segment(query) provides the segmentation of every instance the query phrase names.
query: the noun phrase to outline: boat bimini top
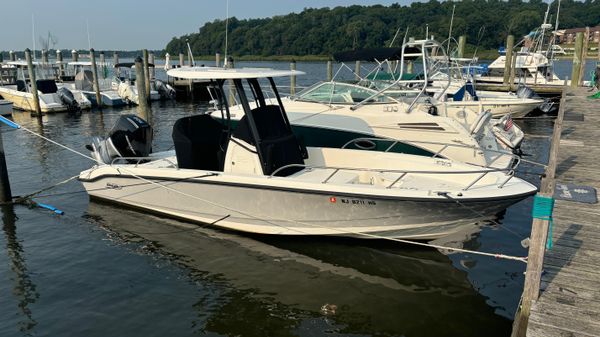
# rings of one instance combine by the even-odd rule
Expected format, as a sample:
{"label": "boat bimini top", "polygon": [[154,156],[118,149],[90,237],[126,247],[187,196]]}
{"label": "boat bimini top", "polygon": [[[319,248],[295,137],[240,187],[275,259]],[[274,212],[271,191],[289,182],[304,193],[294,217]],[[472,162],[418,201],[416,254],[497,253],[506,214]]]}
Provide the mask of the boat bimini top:
{"label": "boat bimini top", "polygon": [[[305,74],[299,71],[250,68],[227,69],[212,67],[184,67],[168,70],[167,75],[175,77],[196,80],[208,80],[220,93],[217,106],[221,112],[221,122],[215,121],[209,114],[188,117],[178,120],[173,127],[173,136],[179,168],[223,170],[231,172],[269,175],[275,173],[279,175],[289,175],[301,169],[297,167],[280,170],[284,166],[292,164],[303,164],[307,156],[307,150],[294,135],[273,79],[277,77]],[[244,109],[245,114],[232,131],[229,107],[223,87],[226,80],[232,80],[238,100]],[[274,105],[271,100],[266,99],[259,81],[268,81],[278,104]],[[253,108],[250,107],[250,94]]]}

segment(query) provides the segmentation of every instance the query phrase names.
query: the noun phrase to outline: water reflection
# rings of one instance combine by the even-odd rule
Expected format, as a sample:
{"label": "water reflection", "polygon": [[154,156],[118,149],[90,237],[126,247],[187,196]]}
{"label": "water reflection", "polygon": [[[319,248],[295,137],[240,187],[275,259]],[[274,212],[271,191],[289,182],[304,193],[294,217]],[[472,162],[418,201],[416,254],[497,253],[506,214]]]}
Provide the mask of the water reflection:
{"label": "water reflection", "polygon": [[14,281],[13,294],[18,303],[18,307],[21,318],[18,324],[19,330],[25,334],[30,336],[30,333],[37,323],[33,316],[30,306],[35,303],[39,296],[36,290],[36,286],[31,280],[27,269],[23,248],[17,237],[16,228],[17,217],[14,210],[13,206],[1,205],[3,225],[3,229],[6,240],[6,251],[8,255],[10,264],[10,268],[13,273],[11,279]]}
{"label": "water reflection", "polygon": [[[489,331],[488,336],[500,336],[509,334],[510,321],[494,314],[493,309],[486,304],[486,299],[473,289],[465,272],[454,268],[448,257],[434,250],[417,249],[387,242],[342,239],[258,237],[244,236],[150,216],[112,206],[91,202],[88,209],[88,217],[129,243],[143,240],[189,272],[192,280],[221,287],[219,295],[209,294],[199,299],[195,306],[199,316],[198,322],[206,322],[197,331],[234,335],[313,335],[332,331],[347,334],[401,335],[410,336],[477,336],[482,331]],[[336,305],[337,309],[334,315],[322,316],[321,307],[326,304]]]}

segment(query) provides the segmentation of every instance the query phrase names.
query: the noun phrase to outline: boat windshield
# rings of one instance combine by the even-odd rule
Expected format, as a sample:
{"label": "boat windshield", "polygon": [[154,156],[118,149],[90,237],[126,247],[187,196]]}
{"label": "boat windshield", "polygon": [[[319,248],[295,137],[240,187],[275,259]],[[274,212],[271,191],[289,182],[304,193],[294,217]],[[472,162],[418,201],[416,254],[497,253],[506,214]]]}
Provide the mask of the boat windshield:
{"label": "boat windshield", "polygon": [[307,89],[296,96],[297,101],[298,100],[323,103],[328,104],[334,103],[337,104],[356,104],[370,98],[368,103],[391,103],[395,101],[383,94],[380,94],[371,98],[370,97],[378,93],[375,90],[354,84],[338,82],[323,82]]}

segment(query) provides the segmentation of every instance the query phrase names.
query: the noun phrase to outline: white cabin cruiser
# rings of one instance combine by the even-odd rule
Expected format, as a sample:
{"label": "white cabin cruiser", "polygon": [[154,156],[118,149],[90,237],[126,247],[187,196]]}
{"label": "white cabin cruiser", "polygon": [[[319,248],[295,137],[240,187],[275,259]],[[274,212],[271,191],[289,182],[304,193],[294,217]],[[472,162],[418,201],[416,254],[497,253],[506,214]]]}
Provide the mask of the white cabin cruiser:
{"label": "white cabin cruiser", "polygon": [[[182,78],[210,80],[220,92],[218,105],[223,118],[219,121],[206,114],[180,118],[173,127],[174,151],[151,153],[152,129],[146,122],[135,116],[123,116],[107,139],[97,139],[89,147],[98,164],[80,174],[79,178],[91,197],[166,215],[244,232],[277,235],[324,235],[368,238],[381,237],[420,239],[433,239],[471,228],[476,223],[537,192],[534,186],[514,176],[511,169],[484,168],[445,159],[386,152],[312,147],[304,147],[293,132],[273,79],[275,77],[296,75],[300,72],[263,69],[189,67],[169,70],[170,75]],[[231,80],[245,113],[244,117],[233,130],[223,85],[227,80]],[[268,82],[276,101],[266,99],[260,82]],[[256,101],[251,106],[247,94]]]}
{"label": "white cabin cruiser", "polygon": [[[55,69],[54,65],[45,63],[33,62],[34,68],[36,72],[36,82],[40,108],[42,113],[54,112],[73,111],[91,108],[91,103],[82,93],[75,91],[73,92],[66,88],[58,88],[55,78]],[[23,61],[12,61],[7,64],[14,65],[17,69],[17,79],[15,84],[9,84],[0,86],[0,95],[5,99],[13,103],[14,108],[29,111],[35,111],[32,90],[27,68],[27,63]]]}

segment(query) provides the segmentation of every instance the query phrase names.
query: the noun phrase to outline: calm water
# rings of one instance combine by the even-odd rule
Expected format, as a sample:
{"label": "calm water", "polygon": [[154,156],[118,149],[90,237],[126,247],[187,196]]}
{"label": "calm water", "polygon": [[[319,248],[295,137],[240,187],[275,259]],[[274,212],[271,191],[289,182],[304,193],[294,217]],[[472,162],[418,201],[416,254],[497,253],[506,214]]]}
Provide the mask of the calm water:
{"label": "calm water", "polygon": [[[74,181],[42,194],[37,201],[49,203],[65,211],[65,215],[59,216],[42,209],[19,206],[2,208],[2,226],[0,261],[0,336],[323,336],[507,336],[522,288],[525,264],[462,254],[445,255],[438,251],[379,241],[331,239],[289,239],[246,236],[162,218],[111,206],[90,202],[80,183]],[[2,132],[14,195],[22,195],[76,175],[91,165],[90,161],[39,139],[21,130],[10,130],[3,125]],[[14,119],[25,126],[52,139],[82,151],[92,136],[105,134],[121,113],[136,113],[130,108],[84,113],[78,116],[63,114],[44,116],[42,125],[25,113],[16,113]],[[528,252],[519,243],[530,232],[530,199],[509,208],[497,221],[501,225],[487,224],[469,238],[461,238],[459,244],[471,249],[523,256]],[[176,119],[195,113],[199,108],[198,103],[160,102],[153,104],[152,124],[155,128],[155,151],[171,148],[171,126]],[[523,147],[532,160],[545,161],[552,121],[547,118],[520,122],[526,132],[538,136],[527,139]],[[309,74],[298,79],[299,85],[308,85],[326,75],[324,63],[299,63],[297,68]],[[239,65],[288,68],[289,63],[267,63],[253,62]],[[321,307],[327,304],[336,306],[335,313],[322,314]],[[520,174],[523,178],[537,183],[536,176]],[[521,165],[522,171],[536,171],[535,167]]]}

